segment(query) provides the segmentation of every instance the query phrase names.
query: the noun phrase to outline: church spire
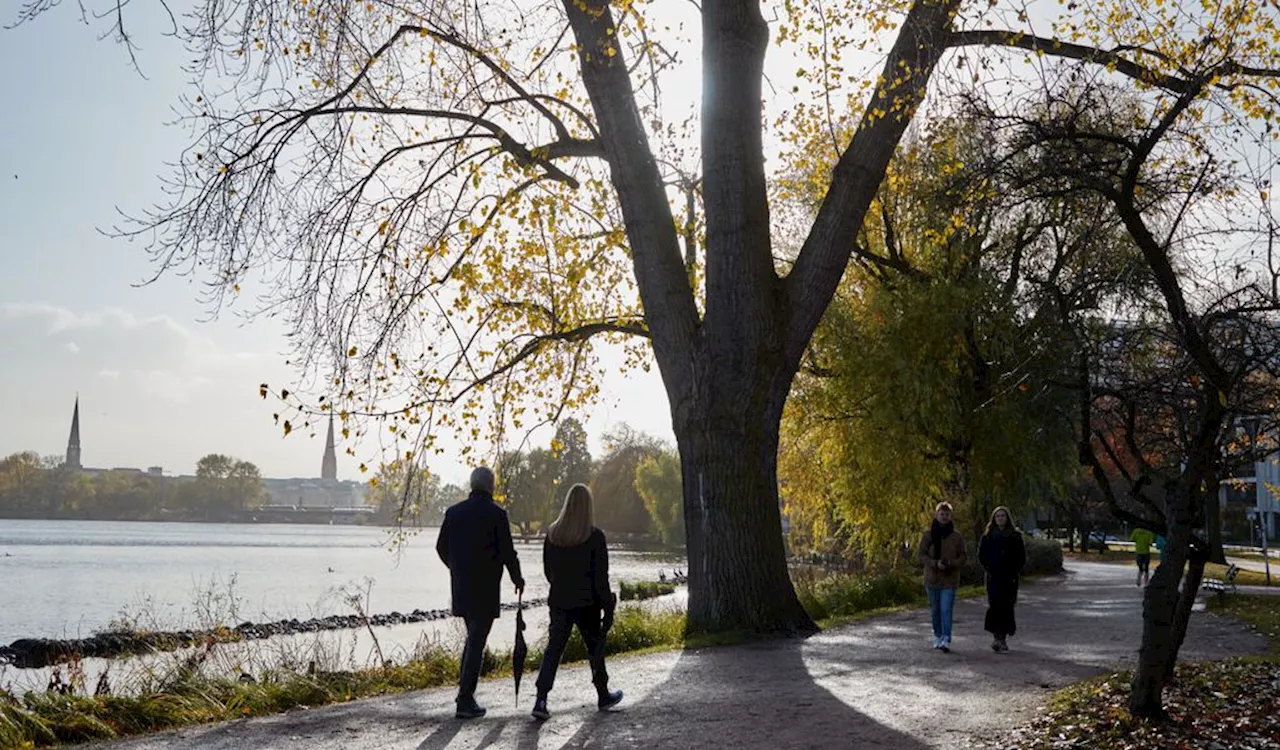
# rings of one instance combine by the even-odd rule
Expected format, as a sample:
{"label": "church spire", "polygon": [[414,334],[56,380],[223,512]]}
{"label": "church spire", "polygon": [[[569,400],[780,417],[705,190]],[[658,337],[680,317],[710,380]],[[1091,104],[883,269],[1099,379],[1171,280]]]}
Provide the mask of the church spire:
{"label": "church spire", "polygon": [[321,478],[327,480],[336,480],[336,459],[333,414],[330,412],[326,444],[322,462]]}
{"label": "church spire", "polygon": [[66,452],[65,461],[65,466],[72,469],[78,470],[82,468],[81,461],[81,455],[78,400],[78,394],[77,394],[74,407],[69,439]]}

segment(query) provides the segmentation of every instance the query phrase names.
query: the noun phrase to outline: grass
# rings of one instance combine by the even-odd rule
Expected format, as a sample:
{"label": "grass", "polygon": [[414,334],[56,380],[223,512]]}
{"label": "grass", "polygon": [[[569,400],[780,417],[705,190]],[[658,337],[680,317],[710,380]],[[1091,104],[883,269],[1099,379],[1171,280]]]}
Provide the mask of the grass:
{"label": "grass", "polygon": [[[134,686],[129,694],[96,696],[33,691],[18,695],[0,690],[0,747],[19,748],[110,739],[185,726],[269,714],[363,698],[456,684],[459,671],[457,650],[436,643],[420,647],[403,663],[349,671],[297,671],[285,669],[263,671],[251,682],[205,674],[188,659],[174,662],[171,670]],[[685,622],[683,612],[621,607],[607,641],[607,653],[636,652],[682,645]],[[486,652],[482,673],[493,678],[512,674],[512,653]],[[576,633],[566,649],[565,662],[586,660],[586,647]],[[542,648],[531,649],[525,665],[526,674],[536,670],[542,661]]]}
{"label": "grass", "polygon": [[1040,717],[1013,732],[1012,737],[994,740],[994,746],[1011,750],[1056,750],[1060,748],[1087,747],[1099,750],[1141,748],[1254,748],[1258,750],[1280,747],[1280,701],[1275,694],[1280,678],[1280,600],[1268,595],[1236,595],[1208,600],[1208,609],[1240,619],[1268,637],[1270,654],[1260,657],[1244,657],[1215,662],[1178,664],[1173,683],[1166,688],[1165,706],[1170,718],[1160,723],[1133,718],[1127,707],[1132,672],[1115,672],[1071,685],[1055,694]]}
{"label": "grass", "polygon": [[619,596],[622,601],[644,600],[674,593],[676,588],[674,584],[662,582],[655,582],[647,581],[635,582],[619,581]]}

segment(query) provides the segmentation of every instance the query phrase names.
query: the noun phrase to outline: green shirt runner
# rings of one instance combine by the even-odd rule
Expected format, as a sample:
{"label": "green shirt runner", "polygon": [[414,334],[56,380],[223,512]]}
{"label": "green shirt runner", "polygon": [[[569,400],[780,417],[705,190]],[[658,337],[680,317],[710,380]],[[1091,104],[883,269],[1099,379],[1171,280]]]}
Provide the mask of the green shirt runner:
{"label": "green shirt runner", "polygon": [[1144,555],[1149,555],[1152,543],[1154,542],[1154,534],[1149,530],[1142,528],[1137,528],[1132,533],[1130,537],[1130,541],[1134,542],[1134,548],[1135,554]]}

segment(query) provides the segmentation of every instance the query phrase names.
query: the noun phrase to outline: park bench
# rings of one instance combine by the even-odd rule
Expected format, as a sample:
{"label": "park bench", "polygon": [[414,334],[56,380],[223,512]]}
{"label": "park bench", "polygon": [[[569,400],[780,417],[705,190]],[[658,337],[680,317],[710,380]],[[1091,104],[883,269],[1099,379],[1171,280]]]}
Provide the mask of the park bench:
{"label": "park bench", "polygon": [[1203,580],[1202,584],[1202,588],[1215,592],[1222,596],[1229,592],[1233,593],[1237,590],[1234,582],[1240,570],[1235,564],[1231,564],[1228,568],[1224,579],[1208,578]]}

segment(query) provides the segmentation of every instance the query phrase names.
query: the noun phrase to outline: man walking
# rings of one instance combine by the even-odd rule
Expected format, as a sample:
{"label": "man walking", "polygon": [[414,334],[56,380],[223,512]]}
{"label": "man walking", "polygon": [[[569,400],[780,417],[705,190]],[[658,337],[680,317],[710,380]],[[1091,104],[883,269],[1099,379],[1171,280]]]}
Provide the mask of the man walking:
{"label": "man walking", "polygon": [[494,621],[499,616],[502,570],[505,566],[518,592],[522,592],[525,584],[514,548],[507,513],[493,499],[496,483],[494,471],[482,465],[473,471],[470,478],[471,493],[467,499],[450,507],[445,514],[437,544],[437,552],[451,573],[452,615],[464,618],[467,634],[461,661],[459,690],[455,717],[465,719],[483,717],[487,711],[476,700],[474,695],[480,674],[486,642]]}

